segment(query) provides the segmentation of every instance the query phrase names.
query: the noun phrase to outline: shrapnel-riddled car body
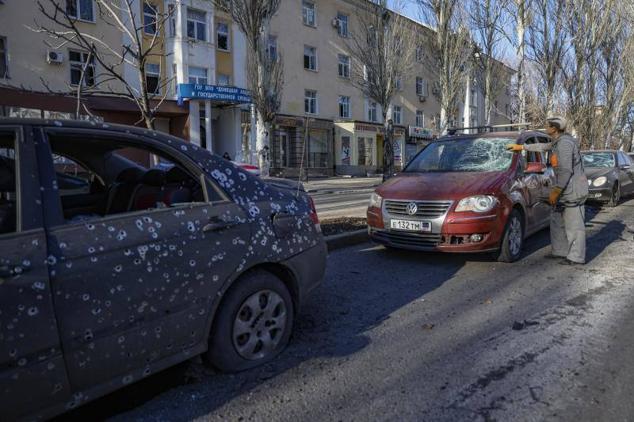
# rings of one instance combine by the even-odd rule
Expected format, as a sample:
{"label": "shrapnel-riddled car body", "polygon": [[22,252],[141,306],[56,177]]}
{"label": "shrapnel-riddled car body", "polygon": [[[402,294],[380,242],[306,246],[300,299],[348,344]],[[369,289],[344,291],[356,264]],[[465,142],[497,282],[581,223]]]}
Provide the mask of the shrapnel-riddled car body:
{"label": "shrapnel-riddled car body", "polygon": [[0,119],[0,403],[3,419],[50,417],[201,353],[218,368],[229,371],[245,369],[275,357],[287,343],[302,299],[320,282],[324,272],[326,249],[312,201],[301,189],[274,182],[269,183],[196,146],[157,132],[124,126],[69,121]]}

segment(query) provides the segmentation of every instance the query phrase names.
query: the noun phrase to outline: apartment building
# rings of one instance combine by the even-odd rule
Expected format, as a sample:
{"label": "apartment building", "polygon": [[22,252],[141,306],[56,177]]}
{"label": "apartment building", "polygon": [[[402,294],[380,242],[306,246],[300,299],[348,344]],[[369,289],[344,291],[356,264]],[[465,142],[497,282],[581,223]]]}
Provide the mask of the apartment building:
{"label": "apartment building", "polygon": [[[364,0],[283,0],[279,11],[272,22],[269,50],[283,55],[285,79],[282,102],[271,143],[272,159],[272,175],[298,175],[300,166],[307,168],[310,174],[344,174],[361,175],[381,171],[383,155],[383,125],[381,107],[362,95],[361,91],[352,84],[351,77],[350,33],[356,24],[359,8]],[[415,71],[402,80],[394,101],[392,118],[395,138],[394,146],[396,166],[400,167],[415,153],[437,135],[436,125],[440,115],[440,106],[435,95],[435,79],[421,51],[416,54]],[[468,86],[455,124],[481,125],[484,119],[484,100],[476,81],[471,80]],[[432,31],[427,27],[410,20],[411,28],[420,31]],[[499,98],[498,111],[511,101],[507,94]],[[493,119],[500,124],[509,121],[503,114],[497,113]]]}
{"label": "apartment building", "polygon": [[[155,121],[156,129],[185,138],[214,152],[236,154],[242,138],[240,112],[249,99],[244,90],[246,83],[246,58],[244,38],[228,17],[215,12],[211,0],[134,0],[133,5],[135,25],[142,28],[142,41],[146,47],[157,36],[156,47],[146,66],[146,87],[153,95],[152,105],[159,105]],[[60,118],[75,118],[78,100],[71,94],[81,82],[85,87],[96,86],[105,75],[98,62],[85,51],[66,45],[58,45],[46,34],[35,31],[39,24],[52,25],[38,10],[36,3],[16,0],[0,1],[0,116]],[[76,24],[82,31],[102,41],[104,46],[97,43],[98,53],[115,62],[116,58],[108,57],[107,45],[115,50],[128,42],[125,34],[104,20],[94,0],[61,0],[61,5],[76,16]],[[104,93],[84,97],[79,111],[83,115],[114,123],[139,124],[140,114],[133,101]],[[135,89],[141,89],[137,71],[130,63],[117,65],[127,83]],[[169,11],[169,19],[163,28],[151,23]],[[108,89],[116,93],[124,91],[121,83],[109,82]],[[81,76],[84,65],[87,69],[83,80]],[[242,95],[229,95],[232,90]]]}

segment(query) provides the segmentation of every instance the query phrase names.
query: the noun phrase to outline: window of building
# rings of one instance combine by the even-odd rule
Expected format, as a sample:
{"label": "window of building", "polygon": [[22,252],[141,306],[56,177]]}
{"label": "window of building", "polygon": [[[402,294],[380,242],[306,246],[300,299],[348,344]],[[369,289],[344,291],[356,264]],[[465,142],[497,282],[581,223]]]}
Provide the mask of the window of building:
{"label": "window of building", "polygon": [[70,17],[87,21],[94,22],[94,17],[93,0],[66,0],[66,11],[69,17]]}
{"label": "window of building", "polygon": [[402,86],[402,79],[400,76],[396,78],[395,83],[395,87],[396,91],[402,91],[403,87]]}
{"label": "window of building", "polygon": [[304,49],[304,69],[316,71],[317,69],[317,55],[315,47],[305,46]]}
{"label": "window of building", "polygon": [[146,81],[146,85],[148,93],[156,94],[160,93],[160,64],[145,64]]}
{"label": "window of building", "polygon": [[230,86],[231,84],[231,79],[230,75],[222,74],[218,74],[217,80],[217,84],[223,86]]}
{"label": "window of building", "polygon": [[416,120],[415,125],[419,127],[424,127],[425,123],[424,116],[424,112],[421,110],[416,110]]}
{"label": "window of building", "polygon": [[316,27],[316,15],[315,4],[309,1],[303,0],[302,3],[302,11],[303,23],[306,25]]}
{"label": "window of building", "polygon": [[368,104],[368,120],[372,122],[376,122],[377,120],[377,103],[375,102],[370,101]]}
{"label": "window of building", "polygon": [[170,4],[168,5],[169,27],[169,36],[171,37],[175,37],[176,35],[176,11],[175,6],[174,4]]}
{"label": "window of building", "polygon": [[15,149],[17,142],[17,134],[12,131],[0,131],[0,235],[16,232],[18,229],[17,221],[19,197],[19,190],[16,183],[19,179],[18,173],[20,168],[19,157],[16,157]]}
{"label": "window of building", "polygon": [[217,22],[217,48],[224,51],[229,51],[230,47],[229,31],[229,27],[226,23],[222,22]]}
{"label": "window of building", "polygon": [[275,36],[269,36],[267,46],[268,55],[272,61],[276,61],[278,57],[277,46],[277,37]]}
{"label": "window of building", "polygon": [[393,115],[392,120],[393,118],[393,124],[401,124],[402,120],[402,107],[400,106],[393,106]]}
{"label": "window of building", "polygon": [[337,17],[338,23],[337,28],[337,32],[339,36],[344,37],[348,37],[349,33],[348,32],[348,16],[338,12]]}
{"label": "window of building", "polygon": [[[82,85],[87,87],[95,85],[95,62],[94,57],[88,53],[69,50],[70,75],[71,85],[79,85],[81,81]],[[83,74],[85,68],[85,73],[82,80],[82,72]]]}
{"label": "window of building", "polygon": [[189,84],[197,84],[206,85],[208,81],[207,76],[207,69],[205,68],[196,67],[190,66],[188,76],[189,74]]}
{"label": "window of building", "polygon": [[143,16],[144,32],[147,34],[152,35],[156,34],[157,28],[157,10],[155,6],[147,2],[145,2],[143,6]]}
{"label": "window of building", "polygon": [[349,118],[351,117],[350,108],[350,97],[348,96],[339,96],[338,105],[339,103],[339,117],[344,118]]}
{"label": "window of building", "polygon": [[187,36],[190,38],[202,41],[206,41],[207,37],[206,36],[207,32],[206,13],[202,11],[187,8]]}
{"label": "window of building", "polygon": [[305,90],[305,113],[310,114],[317,114],[318,112],[317,92],[313,90]]}
{"label": "window of building", "polygon": [[423,61],[423,50],[420,46],[416,48],[415,54],[415,58],[417,62],[422,63]]}
{"label": "window of building", "polygon": [[419,96],[428,96],[428,89],[427,82],[421,77],[416,77],[416,94]]}
{"label": "window of building", "polygon": [[9,74],[8,64],[8,60],[7,41],[5,37],[0,37],[0,79],[8,78]]}
{"label": "window of building", "polygon": [[346,79],[350,78],[350,57],[345,55],[339,54],[338,57],[338,73],[339,77],[346,78]]}

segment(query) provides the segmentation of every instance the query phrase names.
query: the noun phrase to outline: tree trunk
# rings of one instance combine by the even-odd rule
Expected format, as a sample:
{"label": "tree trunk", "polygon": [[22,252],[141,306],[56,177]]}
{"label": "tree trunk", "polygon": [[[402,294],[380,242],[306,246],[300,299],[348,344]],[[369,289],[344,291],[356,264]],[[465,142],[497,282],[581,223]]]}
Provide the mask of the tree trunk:
{"label": "tree trunk", "polygon": [[269,138],[270,130],[269,132],[270,123],[266,121],[260,112],[257,112],[256,139],[256,149],[258,156],[258,165],[260,168],[260,173],[262,177],[268,177],[270,168],[270,155]]}
{"label": "tree trunk", "polygon": [[526,96],[525,91],[525,81],[524,83],[525,75],[525,41],[526,19],[526,0],[515,0],[518,7],[517,26],[517,37],[518,41],[517,56],[519,61],[517,74],[518,92],[518,121],[522,123],[525,119]]}
{"label": "tree trunk", "polygon": [[393,145],[393,127],[391,127],[389,118],[392,114],[392,103],[386,106],[382,106],[384,127],[383,150],[383,181],[387,180],[393,176],[395,172]]}

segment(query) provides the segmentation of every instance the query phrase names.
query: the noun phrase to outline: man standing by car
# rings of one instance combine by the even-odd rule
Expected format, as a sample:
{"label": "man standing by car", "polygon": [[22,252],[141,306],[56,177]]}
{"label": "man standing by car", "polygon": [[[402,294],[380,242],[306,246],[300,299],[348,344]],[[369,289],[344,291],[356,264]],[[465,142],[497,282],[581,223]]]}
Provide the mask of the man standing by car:
{"label": "man standing by car", "polygon": [[547,119],[547,134],[553,139],[553,143],[524,145],[512,144],[508,145],[508,149],[517,152],[524,150],[540,152],[551,151],[550,164],[554,169],[556,180],[554,185],[551,189],[548,201],[553,208],[550,226],[552,253],[551,258],[566,258],[560,263],[569,265],[584,264],[586,251],[585,218],[584,204],[588,194],[588,182],[583,170],[583,164],[578,141],[566,132],[566,122],[564,118],[556,116]]}

